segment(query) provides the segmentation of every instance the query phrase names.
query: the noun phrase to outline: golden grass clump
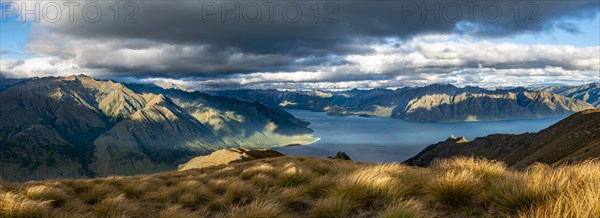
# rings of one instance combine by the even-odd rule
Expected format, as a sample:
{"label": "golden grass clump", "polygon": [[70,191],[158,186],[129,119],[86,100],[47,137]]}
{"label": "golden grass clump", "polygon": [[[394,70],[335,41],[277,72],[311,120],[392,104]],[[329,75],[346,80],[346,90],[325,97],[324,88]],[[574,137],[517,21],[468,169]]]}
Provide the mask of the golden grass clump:
{"label": "golden grass clump", "polygon": [[406,168],[405,166],[398,164],[382,164],[364,168],[357,170],[347,177],[346,181],[352,183],[370,188],[371,189],[382,190],[397,185],[397,178],[402,176],[402,172],[404,172]]}
{"label": "golden grass clump", "polygon": [[242,179],[247,180],[252,178],[258,175],[273,175],[274,173],[274,168],[270,165],[265,163],[254,166],[253,166],[243,170],[239,175]]}
{"label": "golden grass clump", "polygon": [[413,218],[424,217],[424,206],[420,203],[414,200],[399,200],[387,206],[377,217],[384,218]]}
{"label": "golden grass clump", "polygon": [[254,199],[257,194],[256,189],[252,184],[245,182],[237,181],[232,183],[228,184],[225,192],[223,196],[225,201],[230,204],[244,204],[249,202]]}
{"label": "golden grass clump", "polygon": [[304,211],[308,208],[312,198],[307,197],[304,192],[304,188],[300,187],[294,187],[292,188],[283,189],[277,196],[275,200],[285,206],[289,209],[293,211],[298,211],[296,212]]}
{"label": "golden grass clump", "polygon": [[310,170],[303,169],[298,166],[295,163],[291,162],[285,165],[282,171],[277,176],[277,178],[281,186],[295,186],[300,185],[306,183],[310,180],[312,175],[309,171]]}
{"label": "golden grass clump", "polygon": [[530,183],[538,184],[540,189],[545,191],[544,201],[535,204],[528,210],[518,212],[520,217],[600,217],[600,161],[596,160],[590,160],[574,165],[567,165],[555,167],[539,166],[537,165],[530,168],[525,175],[529,177]]}
{"label": "golden grass clump", "polygon": [[184,208],[178,205],[172,205],[163,210],[159,213],[159,217],[162,218],[191,218],[200,217],[201,214],[192,211]]}
{"label": "golden grass clump", "polygon": [[404,191],[398,179],[407,168],[399,164],[382,164],[358,169],[349,175],[338,178],[336,186],[333,190],[334,195],[344,196],[353,201],[356,205],[360,205],[362,207],[371,207],[374,205],[383,205],[388,199],[388,197],[393,196],[392,198],[398,198],[403,195]]}
{"label": "golden grass clump", "polygon": [[101,201],[103,198],[110,194],[113,194],[118,193],[117,188],[107,183],[99,183],[101,184],[92,185],[91,188],[84,192],[80,194],[80,196],[85,203],[90,204],[94,204]]}
{"label": "golden grass clump", "polygon": [[251,178],[249,181],[258,187],[263,188],[273,187],[274,186],[276,182],[273,177],[274,176],[262,174],[258,174]]}
{"label": "golden grass clump", "polygon": [[311,181],[311,183],[303,187],[303,192],[307,195],[312,198],[319,198],[325,195],[331,191],[336,184],[333,177],[329,176],[321,176]]}
{"label": "golden grass clump", "polygon": [[235,218],[276,218],[291,217],[287,213],[285,208],[279,203],[274,201],[268,201],[261,200],[257,201],[254,201],[246,205],[240,206],[235,206],[229,209],[229,211],[226,217]]}
{"label": "golden grass clump", "polygon": [[476,195],[482,191],[481,178],[470,171],[462,170],[449,170],[434,176],[431,181],[426,185],[429,192],[434,198],[438,202],[455,207],[467,205],[473,198]]}
{"label": "golden grass clump", "polygon": [[475,175],[483,177],[485,179],[492,179],[497,178],[502,176],[506,170],[506,165],[502,162],[492,160],[488,160],[484,158],[472,157],[455,157],[450,159],[435,160],[432,165],[434,169],[443,171],[456,170],[462,171],[463,170],[469,171],[475,174]]}
{"label": "golden grass clump", "polygon": [[493,202],[500,206],[504,210],[512,214],[531,208],[534,205],[545,200],[545,193],[544,188],[539,185],[537,185],[535,181],[530,181],[521,174],[513,173],[504,176],[503,178],[496,180],[490,184],[488,191],[489,196]]}
{"label": "golden grass clump", "polygon": [[0,217],[13,218],[27,218],[46,217],[50,216],[51,212],[50,201],[36,201],[29,199],[22,195],[12,192],[0,192]]}
{"label": "golden grass clump", "polygon": [[61,189],[49,186],[43,185],[36,185],[25,188],[24,195],[31,199],[36,200],[45,200],[50,201],[53,206],[57,206],[64,205],[65,201],[69,199],[69,195],[65,191]]}
{"label": "golden grass clump", "polygon": [[352,211],[355,207],[352,201],[348,198],[342,195],[333,195],[335,196],[330,196],[319,200],[315,202],[311,210],[311,216],[319,218],[320,217],[324,218],[339,217],[347,217]]}
{"label": "golden grass clump", "polygon": [[103,200],[96,206],[97,214],[100,217],[123,217],[134,216],[140,213],[142,208],[141,208],[135,203],[129,200],[123,195],[113,197],[109,197]]}

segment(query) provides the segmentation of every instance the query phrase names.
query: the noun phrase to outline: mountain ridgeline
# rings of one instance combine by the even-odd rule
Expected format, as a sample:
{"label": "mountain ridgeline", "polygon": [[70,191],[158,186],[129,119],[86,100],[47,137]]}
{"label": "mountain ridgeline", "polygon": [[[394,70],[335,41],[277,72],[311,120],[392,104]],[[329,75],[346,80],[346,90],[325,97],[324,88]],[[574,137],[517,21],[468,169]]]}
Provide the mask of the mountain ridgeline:
{"label": "mountain ridgeline", "polygon": [[526,133],[517,135],[509,134],[494,134],[476,138],[472,142],[462,138],[451,137],[444,141],[429,146],[414,157],[405,162],[410,165],[427,166],[437,159],[442,159],[457,156],[474,156],[503,161],[508,165],[519,168],[538,162],[549,164],[555,164],[577,162],[589,159],[600,158],[600,109],[592,109],[574,114],[537,133]]}
{"label": "mountain ridgeline", "polygon": [[524,88],[490,90],[469,86],[461,88],[450,85],[435,84],[422,87],[407,87],[394,90],[384,89],[360,90],[356,89],[344,91],[289,91],[267,90],[239,90],[210,92],[214,94],[247,100],[257,101],[269,105],[293,109],[301,109],[325,112],[329,115],[343,116],[350,115],[365,115],[398,118],[409,121],[463,121],[535,118],[558,116],[595,108],[583,98],[579,100],[551,92],[528,90]]}
{"label": "mountain ridgeline", "polygon": [[596,107],[600,107],[600,83],[592,83],[586,84],[579,86],[554,86],[538,88],[537,90],[543,91],[547,91],[562,95],[568,97],[579,100],[584,101],[591,104]]}
{"label": "mountain ridgeline", "polygon": [[109,81],[103,81],[85,76],[69,76],[28,79],[10,86],[0,94],[0,172],[4,179],[20,180],[62,177],[81,177],[149,173],[172,169],[196,156],[210,153],[215,150],[238,147],[259,148],[309,143],[314,141],[307,123],[280,109],[266,106],[257,102],[247,102],[229,98],[146,85],[130,85]]}

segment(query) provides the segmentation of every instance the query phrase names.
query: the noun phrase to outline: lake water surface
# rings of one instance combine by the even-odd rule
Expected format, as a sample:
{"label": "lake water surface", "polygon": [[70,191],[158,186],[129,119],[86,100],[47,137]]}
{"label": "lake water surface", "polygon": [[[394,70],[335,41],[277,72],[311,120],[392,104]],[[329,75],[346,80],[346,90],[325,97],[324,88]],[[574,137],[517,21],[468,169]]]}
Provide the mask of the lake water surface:
{"label": "lake water surface", "polygon": [[273,148],[287,155],[296,155],[322,157],[334,156],[337,151],[345,151],[353,160],[371,162],[401,162],[415,155],[428,145],[447,139],[450,135],[463,136],[470,140],[479,137],[495,133],[507,133],[516,134],[528,132],[536,132],[549,126],[566,117],[567,116],[539,119],[465,122],[445,122],[441,123],[429,122],[409,122],[398,119],[375,117],[361,117],[357,116],[341,117],[329,116],[322,112],[315,112],[303,110],[287,110],[292,114],[311,123],[309,127],[315,131],[314,136],[321,139],[311,145]]}

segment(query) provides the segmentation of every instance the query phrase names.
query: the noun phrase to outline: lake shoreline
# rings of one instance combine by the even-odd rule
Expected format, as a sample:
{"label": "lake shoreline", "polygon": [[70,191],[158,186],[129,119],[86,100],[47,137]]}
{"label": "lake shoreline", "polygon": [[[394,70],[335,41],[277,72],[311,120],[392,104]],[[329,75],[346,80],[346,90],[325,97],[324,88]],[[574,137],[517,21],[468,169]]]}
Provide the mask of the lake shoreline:
{"label": "lake shoreline", "polygon": [[285,110],[299,118],[310,122],[309,128],[313,129],[312,137],[321,138],[313,143],[298,146],[276,147],[272,148],[289,156],[302,156],[325,157],[332,156],[338,151],[342,151],[348,154],[353,160],[367,162],[401,162],[415,155],[427,146],[447,139],[450,135],[463,136],[470,140],[476,138],[498,133],[503,134],[519,134],[527,132],[536,132],[549,126],[565,117],[557,117],[537,119],[526,119],[512,120],[464,122],[412,122],[399,119],[380,117],[365,117],[356,115],[341,117],[328,115],[324,112],[316,112],[305,110]]}

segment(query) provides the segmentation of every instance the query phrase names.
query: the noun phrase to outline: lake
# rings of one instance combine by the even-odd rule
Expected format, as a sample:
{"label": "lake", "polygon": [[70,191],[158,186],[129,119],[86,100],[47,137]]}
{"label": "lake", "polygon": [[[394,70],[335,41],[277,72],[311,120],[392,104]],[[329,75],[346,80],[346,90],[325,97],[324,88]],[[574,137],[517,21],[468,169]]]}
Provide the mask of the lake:
{"label": "lake", "polygon": [[303,110],[286,110],[295,116],[311,123],[309,127],[314,130],[314,136],[321,139],[310,145],[286,147],[278,147],[273,149],[288,155],[294,155],[322,157],[333,156],[339,151],[347,153],[353,160],[369,162],[401,162],[415,155],[428,145],[447,139],[450,135],[463,136],[470,140],[495,133],[503,133],[518,134],[528,132],[536,132],[549,126],[566,117],[567,116],[538,119],[509,120],[497,121],[457,122],[409,122],[398,119],[375,117],[363,117],[355,116],[341,117],[329,116],[322,112],[315,112]]}

